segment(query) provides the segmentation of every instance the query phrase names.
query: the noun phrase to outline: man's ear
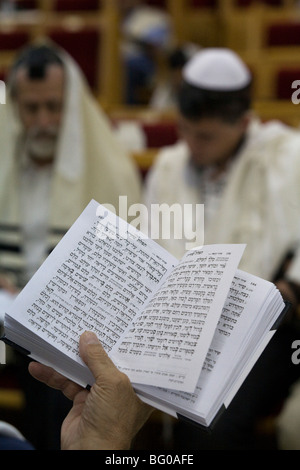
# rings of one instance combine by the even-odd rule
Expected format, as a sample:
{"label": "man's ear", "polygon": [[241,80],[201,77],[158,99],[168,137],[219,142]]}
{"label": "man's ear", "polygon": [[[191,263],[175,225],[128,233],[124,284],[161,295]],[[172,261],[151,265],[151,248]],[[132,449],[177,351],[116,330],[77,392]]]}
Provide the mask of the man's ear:
{"label": "man's ear", "polygon": [[245,112],[243,116],[240,119],[240,124],[242,132],[246,132],[247,129],[253,116],[253,112],[250,110],[246,112]]}

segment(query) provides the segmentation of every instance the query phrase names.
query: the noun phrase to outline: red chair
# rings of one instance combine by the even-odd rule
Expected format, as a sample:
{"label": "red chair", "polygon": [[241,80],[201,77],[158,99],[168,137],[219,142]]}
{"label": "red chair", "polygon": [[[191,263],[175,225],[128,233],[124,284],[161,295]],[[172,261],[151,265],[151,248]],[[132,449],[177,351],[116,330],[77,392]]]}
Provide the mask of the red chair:
{"label": "red chair", "polygon": [[248,7],[253,5],[256,3],[260,3],[264,5],[278,7],[283,6],[283,0],[235,0],[235,6],[240,7]]}
{"label": "red chair", "polygon": [[143,121],[143,119],[130,117],[112,117],[111,122],[113,127],[117,127],[123,121],[130,121],[132,120],[137,122],[143,132],[145,139],[145,149],[157,149],[166,146],[172,145],[177,142],[179,137],[178,132],[177,120],[161,121],[155,121],[151,122]]}
{"label": "red chair", "polygon": [[146,148],[158,148],[166,146],[172,145],[177,142],[178,138],[178,131],[176,122],[167,122],[145,123],[142,122],[141,125],[145,135],[146,139]]}
{"label": "red chair", "polygon": [[258,2],[254,0],[235,0],[236,6],[239,7],[246,7],[250,6],[255,3],[261,3],[268,6],[273,6],[278,7],[283,6],[283,0],[258,0]]}
{"label": "red chair", "polygon": [[167,0],[146,0],[144,3],[150,6],[163,9],[167,9]]}
{"label": "red chair", "polygon": [[280,7],[283,6],[283,0],[262,0],[263,3],[270,6]]}
{"label": "red chair", "polygon": [[0,80],[5,82],[7,78],[8,71],[3,67],[1,67],[0,70]]}
{"label": "red chair", "polygon": [[37,9],[39,8],[38,1],[36,0],[16,0],[15,3],[17,9],[20,10],[32,10]]}
{"label": "red chair", "polygon": [[93,11],[98,10],[99,6],[99,1],[97,0],[54,0],[53,5],[53,10],[58,12],[77,11]]}
{"label": "red chair", "polygon": [[300,80],[300,64],[298,68],[288,68],[280,70],[277,75],[276,84],[276,98],[282,100],[291,100],[292,93],[295,91],[292,87],[292,83],[296,80]]}
{"label": "red chair", "polygon": [[217,5],[218,1],[216,0],[190,0],[190,7],[195,8],[215,8]]}
{"label": "red chair", "polygon": [[[190,6],[196,8],[201,8],[205,7],[214,8],[218,6],[218,0],[190,0]],[[255,0],[235,0],[234,5],[236,7],[248,7],[255,3],[257,1]],[[271,6],[282,6],[283,4],[282,0],[258,0],[262,3]]]}
{"label": "red chair", "polygon": [[300,45],[300,22],[288,21],[284,21],[286,22],[282,22],[270,25],[267,32],[267,46],[273,47],[284,46],[293,46]]}
{"label": "red chair", "polygon": [[48,32],[48,36],[57,44],[67,51],[79,65],[85,75],[90,86],[93,90],[97,90],[99,85],[98,81],[99,75],[99,61],[101,42],[101,33],[98,28],[84,28],[75,31],[64,29],[53,29]]}
{"label": "red chair", "polygon": [[12,31],[1,31],[0,34],[0,50],[3,51],[12,51],[17,50],[22,47],[26,45],[29,41],[30,37],[28,31],[14,30]]}

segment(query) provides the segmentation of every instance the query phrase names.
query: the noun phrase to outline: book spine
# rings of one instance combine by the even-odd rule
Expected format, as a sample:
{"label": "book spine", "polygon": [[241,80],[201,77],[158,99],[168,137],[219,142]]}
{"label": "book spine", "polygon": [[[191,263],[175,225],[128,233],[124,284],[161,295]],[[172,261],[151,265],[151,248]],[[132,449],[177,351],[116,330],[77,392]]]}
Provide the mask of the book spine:
{"label": "book spine", "polygon": [[276,330],[278,329],[284,318],[287,314],[292,305],[290,302],[286,301],[283,302],[285,302],[285,306],[283,309],[283,310],[275,322],[271,329],[271,331]]}
{"label": "book spine", "polygon": [[210,424],[209,426],[205,426],[192,419],[188,418],[185,416],[178,413],[177,412],[177,417],[179,420],[184,422],[195,426],[206,433],[210,434],[213,430],[215,425],[220,418],[222,414],[226,411],[226,409],[225,405],[223,405],[215,416],[213,420]]}
{"label": "book spine", "polygon": [[9,340],[5,335],[0,338],[0,341],[2,341],[6,344],[22,354],[23,354],[27,356],[31,354],[31,352],[22,347],[15,343],[10,340]]}

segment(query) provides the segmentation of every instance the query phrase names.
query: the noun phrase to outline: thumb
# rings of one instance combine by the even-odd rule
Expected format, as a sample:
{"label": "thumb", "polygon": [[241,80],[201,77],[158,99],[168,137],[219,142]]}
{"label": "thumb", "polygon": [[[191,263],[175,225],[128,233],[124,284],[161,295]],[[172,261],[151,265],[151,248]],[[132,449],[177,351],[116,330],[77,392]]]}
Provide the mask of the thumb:
{"label": "thumb", "polygon": [[79,349],[80,355],[83,360],[86,364],[92,373],[95,379],[101,374],[102,375],[107,373],[110,374],[112,367],[114,370],[115,367],[113,363],[110,359],[107,354],[96,335],[89,331],[87,331],[82,334],[80,338]]}

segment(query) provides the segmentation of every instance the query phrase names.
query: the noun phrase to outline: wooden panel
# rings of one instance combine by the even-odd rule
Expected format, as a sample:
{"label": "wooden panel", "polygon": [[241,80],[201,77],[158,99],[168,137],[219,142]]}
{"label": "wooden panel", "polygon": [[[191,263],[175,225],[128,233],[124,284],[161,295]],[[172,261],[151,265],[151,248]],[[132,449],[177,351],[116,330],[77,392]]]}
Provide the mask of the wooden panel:
{"label": "wooden panel", "polygon": [[23,394],[21,390],[13,389],[3,389],[1,390],[0,391],[0,408],[17,410],[21,410],[24,406],[25,404],[25,399]]}
{"label": "wooden panel", "polygon": [[52,28],[47,31],[49,37],[57,44],[69,53],[75,60],[83,71],[92,90],[98,90],[100,83],[100,74],[101,72],[100,67],[97,67],[101,45],[101,31],[97,28],[81,28],[77,30],[71,30],[64,28],[58,28],[52,29]]}

